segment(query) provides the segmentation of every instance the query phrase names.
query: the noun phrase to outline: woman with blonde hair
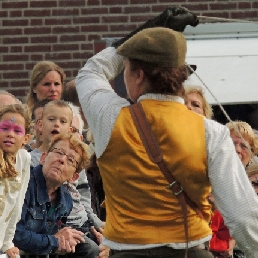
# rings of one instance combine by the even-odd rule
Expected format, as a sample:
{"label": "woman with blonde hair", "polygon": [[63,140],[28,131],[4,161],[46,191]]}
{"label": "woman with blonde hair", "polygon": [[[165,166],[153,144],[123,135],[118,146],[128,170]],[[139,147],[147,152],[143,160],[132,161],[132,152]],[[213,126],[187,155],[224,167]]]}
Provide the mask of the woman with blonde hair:
{"label": "woman with blonde hair", "polygon": [[198,86],[188,86],[186,87],[185,88],[185,95],[184,100],[185,98],[185,104],[188,108],[188,109],[205,116],[206,117],[210,119],[212,118],[213,113],[212,109],[210,105],[207,101],[204,94],[202,87]]}
{"label": "woman with blonde hair", "polygon": [[63,87],[64,81],[66,76],[62,68],[53,62],[49,61],[39,61],[34,67],[31,74],[30,79],[30,90],[27,97],[27,103],[31,111],[32,110],[36,102],[44,99],[57,100],[61,99],[61,96],[63,91]]}
{"label": "woman with blonde hair", "polygon": [[[258,140],[254,133],[253,129],[252,128],[248,123],[241,121],[233,121],[235,122],[230,122],[226,124],[226,125],[230,131],[230,135],[232,139],[235,146],[236,151],[245,168],[247,168],[250,163],[251,163],[253,156],[257,155],[258,151]],[[239,134],[240,132],[241,136]]]}
{"label": "woman with blonde hair", "polygon": [[[235,149],[243,165],[247,171],[252,171],[255,169],[249,169],[249,165],[252,161],[252,157],[258,153],[258,140],[255,135],[253,130],[249,124],[245,122],[241,121],[234,121],[226,124],[226,125],[230,131],[230,135],[232,139],[235,146]],[[210,242],[210,251],[212,251],[215,257],[224,257],[232,254],[233,252],[239,255],[243,255],[240,257],[245,257],[244,253],[239,249],[233,250],[235,245],[235,240],[231,238],[228,228],[224,225],[224,220],[219,211],[215,208],[214,214],[211,221],[211,227],[213,231],[213,236]],[[257,170],[248,174],[249,179],[256,191],[257,191],[257,182],[256,178]]]}

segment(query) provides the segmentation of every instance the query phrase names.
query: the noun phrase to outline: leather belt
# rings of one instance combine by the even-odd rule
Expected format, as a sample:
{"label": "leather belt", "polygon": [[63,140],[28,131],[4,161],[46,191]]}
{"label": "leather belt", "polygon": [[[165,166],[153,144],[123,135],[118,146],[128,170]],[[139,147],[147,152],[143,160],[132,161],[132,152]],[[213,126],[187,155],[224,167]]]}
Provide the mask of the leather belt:
{"label": "leather belt", "polygon": [[[141,252],[148,251],[153,249],[154,250],[158,248],[165,248],[163,247],[170,248],[172,250],[179,250],[177,249],[173,249],[175,248],[165,246],[161,246],[161,247],[152,248],[144,249],[140,249],[124,250],[116,250],[112,249],[110,252],[111,255],[118,253],[127,252]],[[195,249],[203,250],[207,250],[206,243],[201,243],[203,244],[199,244],[199,245],[188,248],[188,250]]]}

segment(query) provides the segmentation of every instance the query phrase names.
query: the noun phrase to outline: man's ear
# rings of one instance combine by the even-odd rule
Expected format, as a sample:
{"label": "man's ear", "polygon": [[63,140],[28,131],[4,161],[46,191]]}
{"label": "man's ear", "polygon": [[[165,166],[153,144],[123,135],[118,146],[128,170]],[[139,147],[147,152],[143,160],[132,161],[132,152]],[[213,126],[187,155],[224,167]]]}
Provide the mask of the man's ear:
{"label": "man's ear", "polygon": [[39,119],[37,122],[38,129],[42,132],[42,128],[43,122],[42,124],[42,119]]}
{"label": "man's ear", "polygon": [[47,152],[43,152],[40,159],[40,164],[43,165],[44,165],[46,157],[47,157],[48,153]]}
{"label": "man's ear", "polygon": [[73,177],[66,181],[70,182],[68,183],[73,183],[75,181],[79,178],[79,173],[74,173]]}
{"label": "man's ear", "polygon": [[142,82],[143,82],[145,78],[145,74],[143,70],[142,69],[138,69],[137,73],[136,84],[142,84]]}

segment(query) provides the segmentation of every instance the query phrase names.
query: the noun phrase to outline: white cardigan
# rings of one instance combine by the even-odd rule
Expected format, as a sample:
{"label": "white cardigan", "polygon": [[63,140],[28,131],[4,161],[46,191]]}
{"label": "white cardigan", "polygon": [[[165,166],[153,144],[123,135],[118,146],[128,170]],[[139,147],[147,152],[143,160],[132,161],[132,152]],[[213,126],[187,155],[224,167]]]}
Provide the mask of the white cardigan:
{"label": "white cardigan", "polygon": [[29,153],[24,149],[20,149],[16,156],[16,163],[15,168],[18,174],[13,180],[4,179],[0,179],[0,225],[1,229],[0,240],[0,250],[3,252],[13,247],[14,245],[12,241],[14,236],[17,222],[20,220],[21,216],[22,208],[24,201],[25,194],[27,189],[30,176],[30,164],[31,158]]}

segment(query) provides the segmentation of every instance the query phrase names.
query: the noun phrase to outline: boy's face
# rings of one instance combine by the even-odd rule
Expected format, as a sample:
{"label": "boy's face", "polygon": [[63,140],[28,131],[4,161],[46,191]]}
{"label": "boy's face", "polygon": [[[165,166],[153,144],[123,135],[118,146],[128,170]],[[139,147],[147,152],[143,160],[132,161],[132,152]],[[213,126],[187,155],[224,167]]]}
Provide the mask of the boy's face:
{"label": "boy's face", "polygon": [[43,115],[42,120],[39,120],[39,125],[40,129],[42,132],[42,140],[45,144],[45,142],[49,143],[52,139],[53,136],[60,133],[66,133],[71,132],[71,125],[72,111],[67,107],[60,107],[53,105],[49,106],[48,106]]}
{"label": "boy's face", "polygon": [[4,152],[9,153],[15,156],[17,152],[22,146],[29,138],[29,134],[25,134],[25,120],[20,114],[16,113],[12,113],[8,112],[3,115],[0,120],[0,147]]}

